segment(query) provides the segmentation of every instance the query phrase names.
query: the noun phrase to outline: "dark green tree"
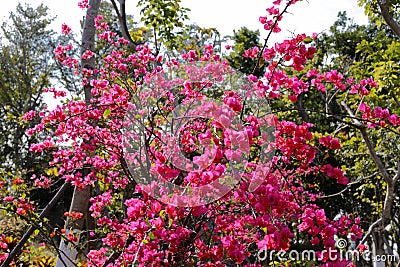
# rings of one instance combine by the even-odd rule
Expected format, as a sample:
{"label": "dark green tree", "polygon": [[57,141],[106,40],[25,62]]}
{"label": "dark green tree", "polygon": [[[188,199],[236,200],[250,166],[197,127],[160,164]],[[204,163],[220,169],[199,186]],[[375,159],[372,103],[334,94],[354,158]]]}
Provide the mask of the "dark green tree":
{"label": "dark green tree", "polygon": [[51,79],[56,69],[56,64],[50,47],[54,46],[55,41],[54,32],[47,28],[54,19],[48,15],[48,9],[43,4],[35,8],[29,5],[24,6],[18,3],[15,12],[11,12],[9,20],[3,23],[1,27],[0,58],[0,147],[0,160],[4,168],[12,170],[31,170],[38,162],[37,156],[32,156],[29,152],[29,146],[34,140],[25,133],[26,129],[34,125],[37,119],[25,124],[21,119],[22,115],[31,110],[39,111],[44,106],[43,95],[43,90],[51,85]]}
{"label": "dark green tree", "polygon": [[[21,177],[28,185],[32,185],[31,177],[40,173],[45,173],[57,176],[57,171],[53,169],[44,169],[43,161],[48,160],[48,154],[44,152],[41,154],[31,153],[29,149],[31,144],[38,142],[41,136],[32,137],[26,134],[26,130],[33,127],[40,121],[39,113],[46,104],[44,97],[44,89],[50,87],[63,87],[75,93],[74,82],[78,81],[75,77],[56,62],[53,52],[54,48],[60,43],[69,42],[69,36],[58,37],[55,32],[49,28],[54,19],[49,13],[48,8],[42,4],[36,7],[29,5],[18,4],[14,12],[11,12],[8,20],[2,23],[1,29],[0,54],[0,162],[0,168],[11,176]],[[25,193],[38,203],[40,208],[46,205],[54,194],[60,183],[56,181],[48,190],[38,189],[33,186]],[[57,208],[53,210],[51,218],[52,225],[62,224],[63,205],[69,202],[70,195],[66,194],[64,199],[60,201]],[[30,110],[37,111],[32,120],[23,120],[22,116]],[[49,93],[50,100],[53,96]]]}
{"label": "dark green tree", "polygon": [[[391,184],[399,170],[398,162],[400,162],[399,135],[394,128],[393,131],[376,128],[354,131],[354,127],[334,119],[331,125],[337,128],[336,132],[346,150],[342,150],[340,154],[329,155],[341,165],[345,166],[346,174],[351,180],[351,184],[338,194],[332,196],[343,202],[337,207],[333,206],[329,209],[335,212],[344,211],[361,217],[365,228],[366,237],[372,236],[372,239],[365,239],[375,246],[375,254],[393,254],[396,244],[400,244],[399,233],[399,219],[400,211],[397,204],[400,200],[400,191],[399,184]],[[357,25],[343,13],[339,13],[338,19],[331,28],[329,33],[322,34],[317,41],[317,45],[320,49],[312,65],[322,69],[337,69],[349,77],[360,79],[371,77],[379,83],[378,88],[372,89],[366,98],[370,104],[372,110],[377,107],[384,107],[395,113],[399,112],[400,104],[399,100],[400,92],[398,85],[400,81],[398,75],[400,55],[398,37],[394,31],[382,23],[376,23],[377,17],[366,25]],[[348,94],[338,91],[334,96],[325,96],[331,104],[335,104],[339,109],[339,113],[349,116],[355,116],[348,110],[356,110],[362,101],[352,101]],[[319,101],[314,98],[305,103],[306,108]],[[327,204],[332,203],[332,199],[321,199]],[[319,122],[317,130],[321,131],[322,123]],[[386,251],[382,250],[385,243]]]}
{"label": "dark green tree", "polygon": [[226,58],[232,67],[246,74],[252,74],[258,77],[263,74],[263,69],[261,61],[261,66],[255,69],[255,64],[253,60],[242,57],[246,50],[250,49],[256,46],[261,48],[260,40],[260,36],[259,38],[260,33],[258,30],[254,31],[249,29],[245,27],[243,27],[237,31],[234,31],[234,35],[228,38],[234,42],[232,47],[232,51]]}
{"label": "dark green tree", "polygon": [[188,19],[187,12],[190,10],[181,6],[181,0],[140,0],[137,5],[142,16],[141,20],[152,33],[154,52],[157,56],[162,49],[166,49],[169,51],[173,51],[177,40],[177,36],[179,31],[184,28],[184,21]]}

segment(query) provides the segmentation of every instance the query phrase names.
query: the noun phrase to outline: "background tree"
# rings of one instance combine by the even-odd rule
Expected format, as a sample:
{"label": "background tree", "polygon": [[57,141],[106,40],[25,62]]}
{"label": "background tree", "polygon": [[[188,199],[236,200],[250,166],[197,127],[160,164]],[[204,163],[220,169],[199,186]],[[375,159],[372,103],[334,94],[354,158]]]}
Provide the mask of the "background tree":
{"label": "background tree", "polygon": [[[276,154],[266,173],[254,171],[253,166],[257,164],[257,152],[260,139],[256,121],[245,107],[247,94],[243,97],[229,91],[215,95],[235,109],[253,143],[248,164],[237,190],[220,201],[197,208],[176,207],[161,203],[136,186],[135,175],[128,171],[122,151],[123,119],[125,112],[148,103],[150,112],[139,115],[150,135],[145,140],[155,170],[167,180],[171,174],[180,173],[183,182],[202,181],[221,174],[214,164],[227,164],[229,155],[220,156],[209,166],[208,172],[189,173],[174,167],[164,156],[172,154],[160,144],[158,130],[166,128],[162,124],[177,102],[182,100],[174,92],[162,91],[163,95],[155,99],[146,94],[136,98],[147,81],[156,76],[159,87],[167,90],[169,84],[158,75],[164,62],[156,56],[161,52],[161,44],[153,51],[146,45],[137,47],[137,51],[133,53],[120,43],[127,43],[107,31],[106,26],[96,23],[102,34],[97,36],[111,47],[110,54],[99,53],[99,66],[93,57],[95,26],[93,20],[97,13],[100,0],[91,0],[83,36],[81,69],[86,74],[84,82],[85,101],[74,100],[52,112],[45,112],[39,127],[30,131],[50,135],[49,142],[68,141],[66,146],[57,146],[52,163],[60,170],[61,177],[76,186],[74,199],[68,216],[64,238],[75,250],[84,246],[80,235],[84,220],[88,221],[88,199],[92,196],[90,210],[96,223],[90,234],[99,238],[98,247],[87,254],[92,266],[106,266],[110,263],[178,266],[207,265],[227,266],[257,264],[287,264],[304,266],[304,262],[288,262],[281,259],[271,262],[263,262],[255,256],[259,249],[298,249],[311,248],[318,251],[335,248],[335,237],[357,241],[362,235],[359,224],[367,231],[366,238],[373,235],[376,255],[382,255],[388,226],[396,222],[396,183],[399,177],[398,156],[394,148],[391,152],[381,140],[397,140],[400,121],[395,111],[376,106],[374,98],[382,87],[362,75],[355,81],[346,77],[352,70],[351,57],[325,65],[325,54],[316,60],[322,65],[306,65],[316,51],[310,44],[312,38],[300,34],[269,47],[256,44],[243,52],[244,58],[263,70],[259,77],[249,76],[254,83],[252,87],[258,96],[267,98],[277,116],[270,119],[276,127]],[[268,11],[275,21],[261,22],[274,33],[281,16],[294,1],[288,1],[280,14],[278,1]],[[180,87],[183,97],[206,94],[211,90],[197,83],[186,83]],[[369,218],[363,211],[364,206],[347,193],[365,187],[363,197],[376,197],[367,208],[373,212]],[[214,128],[211,134],[221,150],[219,156],[229,151],[228,140],[223,130]],[[211,46],[207,46],[202,55],[204,62],[220,63],[219,67],[228,67],[226,62],[220,62]],[[319,259],[309,263],[323,266],[344,265],[331,259]],[[264,182],[255,192],[247,190],[248,181],[261,178]],[[197,129],[189,129],[190,136],[199,133],[198,141],[204,136],[201,126],[193,124]],[[181,57],[191,61],[197,59],[196,54],[191,51]],[[355,159],[365,164],[364,170],[353,169]],[[333,69],[333,64],[343,65],[346,75],[342,74]],[[370,179],[377,182],[375,195],[371,193]],[[167,66],[177,66],[180,62],[173,60],[165,62]],[[387,247],[393,245],[396,237],[392,235],[387,241]],[[48,149],[46,142],[36,144],[37,148]],[[354,41],[344,53],[352,54]],[[25,211],[18,201],[12,201],[14,205]],[[384,192],[385,199],[379,198],[378,191]],[[352,216],[360,213],[363,221]],[[260,65],[259,59],[265,60],[266,66]],[[214,73],[220,78],[219,68]],[[60,252],[70,253],[62,247]],[[79,247],[73,246],[79,239]]]}
{"label": "background tree", "polygon": [[379,26],[384,22],[385,22],[392,31],[400,38],[399,12],[400,6],[400,2],[397,0],[388,1],[384,0],[359,0],[358,3],[364,7],[367,15],[373,22]]}
{"label": "background tree", "polygon": [[[66,43],[69,39],[57,36],[54,31],[49,28],[54,19],[49,13],[48,8],[42,4],[36,7],[29,5],[17,4],[15,12],[11,12],[8,20],[2,23],[0,49],[0,123],[0,163],[3,170],[19,176],[28,184],[33,186],[31,177],[40,173],[58,173],[52,168],[44,168],[43,162],[48,160],[48,153],[33,154],[29,149],[31,144],[43,139],[43,135],[34,137],[27,135],[25,131],[41,120],[37,116],[33,116],[34,113],[38,114],[46,104],[44,99],[45,89],[49,87],[63,85],[70,89],[71,80],[73,76],[66,71],[62,76],[63,71],[60,65],[55,59],[53,51],[57,43]],[[54,194],[60,183],[56,182],[49,189],[45,190],[32,187],[27,193],[38,202],[40,207],[44,207]],[[54,210],[53,223],[62,223],[61,214]],[[22,119],[23,115],[29,111],[31,112],[26,118],[33,117],[32,121]],[[68,198],[59,203],[60,211]],[[52,92],[45,94],[52,100]]]}
{"label": "background tree", "polygon": [[261,62],[261,67],[256,68],[254,61],[251,59],[243,56],[247,50],[253,49],[255,47],[259,47],[260,50],[262,46],[260,42],[260,33],[258,30],[254,31],[249,29],[245,27],[241,27],[238,31],[234,31],[234,35],[229,37],[230,40],[233,41],[232,50],[226,57],[226,59],[232,67],[246,74],[252,74],[259,77],[263,74],[263,62]]}
{"label": "background tree", "polygon": [[36,9],[28,5],[24,6],[18,3],[15,13],[11,11],[9,20],[3,23],[1,28],[0,59],[0,107],[1,111],[0,124],[2,128],[0,132],[0,156],[2,167],[9,169],[32,170],[39,161],[37,155],[33,156],[29,151],[29,146],[35,140],[25,134],[25,130],[33,125],[32,122],[25,124],[21,122],[22,115],[31,110],[38,112],[44,105],[43,97],[44,89],[51,85],[51,80],[56,68],[56,63],[53,59],[52,48],[55,43],[54,31],[47,29],[54,18],[49,17],[48,10],[44,5],[40,5]]}
{"label": "background tree", "polygon": [[[71,84],[67,78],[72,76],[63,72],[54,57],[53,50],[58,43],[66,43],[68,39],[58,37],[54,31],[49,28],[55,17],[50,16],[48,8],[42,4],[36,7],[29,5],[17,4],[14,12],[10,12],[8,20],[2,22],[0,46],[0,156],[1,171],[0,192],[2,202],[1,218],[2,225],[15,219],[11,214],[13,207],[3,202],[5,197],[20,195],[19,202],[24,203],[30,199],[36,202],[38,209],[44,208],[59,187],[59,181],[55,180],[53,184],[49,183],[45,189],[38,188],[31,178],[41,174],[57,176],[57,170],[53,168],[46,168],[42,163],[48,161],[48,152],[36,154],[30,151],[30,146],[39,140],[43,140],[43,136],[29,136],[25,131],[41,120],[38,116],[45,106],[45,96],[46,88],[62,84],[66,85]],[[8,224],[3,229],[5,234],[12,232],[12,236],[2,236],[3,241],[11,239],[15,246],[29,225],[36,218],[28,216],[17,219],[18,225]],[[63,222],[62,217],[65,202],[69,202],[68,195],[52,211],[49,228]],[[26,264],[27,257],[19,255],[20,264]],[[51,92],[46,94],[51,100],[52,94]],[[31,239],[39,243],[42,239]],[[10,186],[2,186],[9,183]]]}
{"label": "background tree", "polygon": [[166,0],[168,1],[152,0],[148,1],[140,0],[137,5],[142,16],[141,20],[152,33],[153,37],[154,53],[158,55],[163,46],[168,50],[173,50],[175,43],[175,39],[179,30],[183,28],[184,24],[184,21],[188,19],[187,13],[189,9],[180,6],[180,0]]}
{"label": "background tree", "polygon": [[[383,24],[378,25],[372,22],[361,26],[355,24],[343,13],[339,13],[338,19],[330,29],[330,32],[321,34],[316,41],[318,49],[316,56],[310,64],[310,69],[317,67],[324,70],[336,69],[348,77],[359,79],[371,77],[378,82],[377,87],[367,91],[363,98],[356,101],[349,97],[350,93],[338,91],[333,95],[313,95],[305,94],[303,100],[304,107],[315,126],[317,132],[335,132],[342,142],[343,148],[340,152],[326,155],[338,164],[344,166],[347,176],[352,178],[350,183],[346,188],[323,191],[333,196],[327,199],[323,198],[318,202],[333,214],[347,212],[361,217],[365,231],[368,235],[372,233],[372,239],[368,239],[370,246],[375,245],[376,253],[391,255],[399,242],[398,224],[399,210],[397,205],[386,205],[388,197],[395,203],[399,201],[399,185],[395,184],[388,188],[391,180],[396,181],[396,173],[398,173],[399,149],[395,144],[399,142],[399,134],[394,131],[379,128],[369,124],[369,130],[361,130],[337,118],[334,114],[344,114],[351,117],[357,115],[360,111],[352,113],[350,109],[359,109],[368,98],[372,110],[378,107],[384,106],[391,112],[398,114],[399,110],[398,100],[399,92],[397,71],[398,67],[398,37],[388,28]],[[314,110],[325,110],[332,113],[329,120],[320,119],[319,115],[315,116]],[[385,219],[386,223],[377,225],[376,222],[388,216],[390,220]],[[319,109],[314,105],[320,103]],[[383,166],[378,166],[379,160]],[[374,263],[378,265],[383,263]]]}
{"label": "background tree", "polygon": [[174,39],[174,44],[171,48],[172,55],[177,56],[181,54],[185,53],[190,50],[195,50],[199,58],[202,50],[203,51],[205,45],[210,45],[214,48],[217,53],[221,52],[221,46],[224,40],[220,35],[219,31],[215,28],[204,28],[196,24],[186,24],[177,31],[175,41]]}

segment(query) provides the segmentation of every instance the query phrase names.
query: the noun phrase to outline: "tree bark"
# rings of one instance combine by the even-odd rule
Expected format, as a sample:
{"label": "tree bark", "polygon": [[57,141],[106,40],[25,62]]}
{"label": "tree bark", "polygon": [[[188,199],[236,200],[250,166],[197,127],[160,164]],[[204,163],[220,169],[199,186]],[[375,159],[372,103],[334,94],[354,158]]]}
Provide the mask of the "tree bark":
{"label": "tree bark", "polygon": [[[65,226],[67,233],[71,232],[75,234],[80,238],[80,234],[83,228],[86,216],[87,218],[89,201],[91,190],[90,186],[87,186],[82,189],[75,187],[73,196],[70,208],[70,212],[74,211],[84,214],[84,216],[77,220],[71,220],[68,216]],[[82,36],[81,56],[86,50],[94,51],[96,29],[94,19],[98,16],[101,0],[90,0],[86,18],[84,24]],[[75,262],[78,252],[76,248],[77,244],[67,243],[62,239],[59,249],[60,253],[57,259],[56,267],[71,267],[76,265]],[[84,68],[94,70],[96,67],[96,62],[94,57],[87,59],[81,58],[81,67]],[[89,82],[84,86],[84,90],[86,106],[89,107],[92,97],[90,82]],[[91,170],[84,170],[84,176],[88,174]]]}
{"label": "tree bark", "polygon": [[379,7],[381,11],[381,14],[385,21],[394,33],[400,38],[400,25],[395,21],[393,17],[390,13],[389,9],[391,4],[391,1],[387,0],[378,0],[377,2]]}
{"label": "tree bark", "polygon": [[135,42],[131,38],[127,24],[126,14],[125,7],[125,0],[118,0],[119,4],[119,8],[115,1],[116,0],[111,0],[111,2],[119,20],[120,28],[123,38],[124,38],[129,41],[128,46],[132,51],[136,51],[136,46]]}
{"label": "tree bark", "polygon": [[384,245],[383,236],[382,237],[383,233],[381,231],[377,231],[372,234],[372,238],[373,242],[372,241],[373,246],[372,251],[373,259],[372,257],[373,263],[373,267],[385,267],[385,261],[380,260],[383,259],[385,255]]}

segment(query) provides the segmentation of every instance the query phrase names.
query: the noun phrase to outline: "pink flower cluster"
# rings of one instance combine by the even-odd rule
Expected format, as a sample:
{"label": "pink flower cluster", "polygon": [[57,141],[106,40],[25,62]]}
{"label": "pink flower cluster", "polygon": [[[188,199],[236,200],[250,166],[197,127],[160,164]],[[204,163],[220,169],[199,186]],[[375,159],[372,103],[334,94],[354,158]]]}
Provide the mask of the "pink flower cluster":
{"label": "pink flower cluster", "polygon": [[77,59],[70,56],[68,54],[69,51],[73,50],[73,47],[70,43],[69,45],[63,46],[59,45],[54,49],[54,53],[57,60],[63,65],[75,70],[77,69],[79,64]]}
{"label": "pink flower cluster", "polygon": [[[144,106],[151,95],[141,96],[137,91],[143,80],[158,79],[159,88],[151,93],[162,98],[166,105],[159,105],[160,116],[155,116],[143,109],[142,116],[154,116],[154,127],[148,127],[148,138],[161,135],[157,130],[165,121],[162,115],[172,109],[178,95],[167,93],[166,89],[173,86],[157,76],[161,69],[149,69],[153,62],[162,60],[153,56],[148,46],[140,46],[135,54],[127,54],[114,39],[114,35],[106,32],[99,35],[115,49],[101,60],[102,64],[97,70],[97,78],[90,80],[93,98],[88,106],[84,101],[71,101],[53,110],[42,113],[41,123],[28,133],[34,134],[52,126],[54,134],[43,142],[32,145],[31,150],[37,152],[52,150],[53,159],[49,164],[57,167],[59,175],[68,182],[80,187],[99,182],[104,191],[91,199],[90,211],[97,224],[97,233],[101,236],[103,244],[101,249],[88,252],[89,265],[104,264],[111,251],[122,251],[119,256],[110,266],[118,266],[135,262],[140,266],[174,266],[195,263],[200,266],[224,266],[228,263],[246,265],[246,261],[260,249],[289,250],[295,232],[285,223],[299,218],[299,229],[311,235],[313,245],[321,242],[328,247],[332,245],[333,237],[338,231],[340,224],[329,220],[317,206],[307,205],[307,198],[312,198],[313,194],[305,192],[298,177],[308,172],[321,172],[343,184],[346,179],[339,168],[325,165],[318,170],[318,166],[311,166],[317,150],[311,145],[312,135],[310,131],[312,124],[305,123],[298,125],[289,121],[279,121],[275,118],[269,118],[270,123],[277,126],[275,147],[279,156],[265,166],[257,164],[257,155],[248,162],[237,190],[228,194],[219,202],[191,209],[162,204],[150,196],[139,186],[134,187],[133,194],[140,197],[127,196],[121,204],[118,195],[129,186],[134,185],[129,174],[124,171],[122,129],[126,123],[123,119],[126,111],[138,106],[139,102],[132,102],[130,95],[137,95]],[[204,116],[215,120],[189,119],[182,127],[178,137],[180,147],[202,170],[180,170],[169,163],[174,154],[168,153],[168,146],[176,141],[164,143],[157,138],[152,139],[148,150],[153,164],[152,172],[169,181],[175,181],[181,176],[183,185],[201,186],[218,179],[225,172],[227,161],[241,158],[237,152],[250,154],[250,148],[254,149],[265,141],[259,134],[260,120],[251,114],[245,114],[243,118],[244,129],[235,133],[229,130],[233,116],[238,116],[245,106],[242,96],[232,91],[225,91],[221,99],[231,110],[219,109],[210,104],[189,112],[187,116]],[[196,76],[197,83],[182,83],[180,95],[186,101],[203,98],[202,90],[213,85],[203,79],[211,76],[220,81],[228,67],[224,61],[219,64],[206,65]],[[266,75],[278,94],[282,87],[291,88],[293,95],[309,89],[305,81],[288,77],[283,71],[277,70]],[[301,37],[292,43],[286,41],[276,48],[277,53],[284,53],[283,49],[294,58],[297,54],[309,58],[309,50],[298,47]],[[173,59],[165,65],[173,69],[196,58],[190,51],[182,60]],[[200,58],[203,62],[218,60],[211,47],[207,46]],[[339,146],[336,140],[328,136],[320,140],[322,144],[335,149]],[[64,55],[71,47],[60,47],[55,51],[62,63],[68,58]],[[200,147],[213,144],[213,155],[201,154]],[[261,185],[252,192],[247,189],[253,180],[261,180]],[[42,176],[35,181],[37,186],[48,186],[47,178]],[[343,233],[354,232],[355,237],[360,238],[356,228],[351,230],[343,226]],[[128,75],[132,82],[125,84],[118,81]],[[294,169],[285,169],[285,163],[296,163]],[[109,212],[117,207],[122,208],[121,214]],[[255,80],[254,89],[258,91],[262,84]],[[287,181],[296,181],[300,186],[290,186]],[[186,71],[194,75],[195,69],[189,66]],[[261,266],[260,262],[246,266]],[[91,51],[83,55],[91,57]],[[89,75],[83,83],[89,83]],[[330,80],[337,79],[329,75]],[[72,241],[76,236],[69,236]]]}
{"label": "pink flower cluster", "polygon": [[359,110],[363,113],[362,118],[363,119],[367,121],[367,126],[370,128],[381,127],[385,127],[388,123],[396,127],[396,126],[400,126],[400,118],[394,113],[391,114],[389,110],[378,107],[374,109],[371,112],[371,107],[363,102],[359,105]]}
{"label": "pink flower cluster", "polygon": [[[289,250],[298,231],[318,250],[333,249],[336,237],[347,238],[356,241],[362,237],[359,219],[343,215],[337,220],[328,217],[323,209],[312,203],[319,195],[307,190],[304,177],[321,175],[331,177],[340,185],[348,184],[348,179],[341,168],[315,161],[318,149],[341,149],[341,144],[338,139],[328,135],[318,139],[312,132],[313,124],[304,122],[299,124],[288,120],[280,120],[274,115],[261,119],[246,103],[246,97],[257,97],[270,99],[287,97],[293,102],[297,102],[300,94],[313,90],[324,93],[331,90],[346,91],[353,95],[364,96],[378,85],[371,79],[356,82],[335,71],[322,72],[315,69],[304,72],[304,66],[317,50],[308,44],[308,35],[299,35],[261,51],[257,46],[245,52],[245,57],[256,59],[260,53],[268,65],[262,79],[250,75],[251,87],[239,89],[245,92],[242,96],[230,88],[216,93],[213,86],[224,79],[230,68],[215,52],[211,45],[207,45],[202,53],[189,51],[180,57],[165,61],[162,56],[154,56],[149,45],[138,46],[134,53],[129,53],[123,48],[127,41],[116,36],[99,16],[96,20],[100,40],[109,46],[111,53],[99,57],[100,65],[96,70],[79,70],[77,60],[68,55],[74,49],[70,45],[57,47],[54,52],[61,63],[77,71],[83,78],[83,85],[90,85],[93,97],[90,102],[71,100],[51,111],[44,110],[40,115],[42,121],[27,133],[42,134],[51,129],[51,135],[41,143],[31,145],[31,151],[39,153],[48,149],[53,155],[49,166],[56,167],[61,178],[79,187],[99,185],[98,190],[90,200],[90,212],[96,223],[96,235],[102,240],[102,247],[87,254],[89,266],[103,266],[110,255],[116,256],[108,266],[223,266],[239,264],[243,266],[264,266],[256,257],[258,249]],[[229,163],[235,161],[243,167],[235,189],[215,202],[192,208],[180,207],[161,203],[135,182],[135,173],[128,170],[127,161],[138,165],[150,162],[150,173],[158,179],[192,190],[217,180],[230,168]],[[363,119],[383,127],[388,123],[398,127],[400,121],[396,114],[390,114],[389,110],[377,107],[373,109],[362,102],[359,108]],[[175,135],[163,136],[162,130],[171,125],[168,117],[177,105],[191,105],[196,100],[204,103],[181,114],[179,127]],[[282,1],[274,1],[274,7],[267,9],[268,17],[259,18],[266,29],[279,32],[278,24],[285,9],[279,6]],[[264,123],[274,126],[275,141],[268,144],[268,149],[277,151],[271,161],[262,162],[260,148],[268,139],[260,130]],[[132,147],[143,141],[145,148],[141,152],[124,158],[124,148],[129,148],[123,138],[130,134],[136,142]],[[187,79],[166,79],[167,70],[185,71]],[[321,257],[320,266],[343,266],[344,262],[336,261]],[[214,103],[204,101],[212,92],[224,104],[223,109]],[[48,187],[48,176],[33,177],[37,186]],[[143,136],[123,132],[133,124],[133,129],[143,127]],[[19,213],[29,212],[32,208],[21,199],[18,205]],[[242,127],[233,132],[233,118],[237,118]],[[135,110],[135,124],[124,119]],[[81,58],[88,59],[94,56],[92,51],[86,51]],[[30,111],[23,118],[30,121],[36,114]],[[58,97],[63,95],[54,89],[47,89]],[[197,59],[203,64],[201,68],[192,65]],[[254,181],[260,181],[258,188],[250,188]],[[87,9],[87,1],[81,1],[80,6]],[[153,85],[152,90],[142,90],[149,84]],[[298,1],[286,1],[287,7]],[[292,75],[303,70],[305,75]]]}
{"label": "pink flower cluster", "polygon": [[339,149],[341,148],[341,144],[339,140],[336,138],[331,137],[333,136],[328,136],[320,138],[319,142],[324,146],[333,149]]}
{"label": "pink flower cluster", "polygon": [[89,1],[87,0],[83,0],[79,2],[78,3],[78,7],[82,9],[89,9],[90,7],[89,5]]}
{"label": "pink flower cluster", "polygon": [[71,29],[67,24],[63,23],[62,26],[62,34],[67,35],[69,35],[71,33]]}

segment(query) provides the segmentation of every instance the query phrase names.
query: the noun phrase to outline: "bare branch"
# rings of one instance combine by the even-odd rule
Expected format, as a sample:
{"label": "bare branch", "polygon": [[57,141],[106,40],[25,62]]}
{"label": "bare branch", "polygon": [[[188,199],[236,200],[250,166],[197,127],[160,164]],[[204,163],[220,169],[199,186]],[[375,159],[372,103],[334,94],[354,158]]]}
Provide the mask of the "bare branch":
{"label": "bare branch", "polygon": [[360,241],[360,245],[361,244],[365,243],[367,239],[371,234],[374,229],[378,226],[378,224],[382,222],[382,218],[380,218],[372,224],[370,226],[367,232],[364,236],[362,240]]}
{"label": "bare branch", "polygon": [[366,131],[366,128],[361,128],[360,131],[369,151],[372,158],[378,169],[382,175],[384,180],[387,184],[386,189],[386,194],[381,218],[384,225],[388,224],[389,221],[391,217],[391,210],[393,202],[394,190],[394,179],[391,177],[386,168],[379,157],[376,153],[375,149],[372,144]]}
{"label": "bare branch", "polygon": [[342,190],[336,193],[330,195],[322,196],[317,197],[317,198],[321,199],[333,197],[340,195],[349,189],[350,189],[351,185],[353,185],[361,182],[362,180],[370,178],[375,176],[380,172],[374,172],[374,173],[365,177],[361,177],[354,181],[347,184],[347,186]]}
{"label": "bare branch", "polygon": [[341,100],[340,105],[342,106],[352,119],[353,121],[353,125],[357,128],[361,130],[361,129],[366,127],[365,125],[360,122],[352,111],[343,100],[342,102]]}
{"label": "bare branch", "polygon": [[367,133],[367,129],[365,125],[360,122],[354,115],[351,109],[347,105],[344,101],[341,101],[340,104],[353,119],[354,124],[359,130],[373,160],[376,166],[381,174],[383,178],[386,183],[386,191],[381,218],[371,225],[367,233],[364,237],[361,243],[365,242],[366,239],[376,227],[377,227],[378,223],[382,223],[382,227],[385,227],[389,222],[391,218],[391,212],[394,196],[394,190],[395,180],[399,176],[392,178],[388,172],[387,168],[384,165],[380,158],[377,154],[373,145]]}
{"label": "bare branch", "polygon": [[365,128],[361,128],[363,129],[360,129],[361,134],[372,157],[372,158],[378,169],[382,175],[385,181],[388,185],[393,185],[393,180],[389,173],[388,173],[386,168],[377,154],[374,147],[371,142]]}
{"label": "bare branch", "polygon": [[399,181],[400,173],[400,160],[397,164],[397,172],[394,178],[393,179],[393,180],[394,185],[397,181],[398,179]]}
{"label": "bare branch", "polygon": [[[9,254],[6,260],[2,263],[1,267],[5,267],[9,266],[9,265],[13,259],[20,251],[24,245],[29,239],[30,237],[34,232],[36,228],[33,224],[23,236],[19,241],[17,244]],[[46,206],[39,216],[39,219],[43,219],[54,206],[56,205],[63,195],[65,191],[68,187],[69,185],[68,183],[64,183],[56,194]]]}
{"label": "bare branch", "polygon": [[392,1],[384,0],[378,0],[377,2],[379,7],[381,11],[381,14],[385,21],[394,33],[400,38],[400,25],[394,20],[392,15],[391,15],[389,10],[391,2]]}
{"label": "bare branch", "polygon": [[119,9],[118,7],[115,1],[116,0],[111,0],[111,2],[117,15],[119,21],[120,29],[124,38],[129,41],[128,47],[129,46],[134,52],[136,49],[136,45],[134,41],[132,39],[130,35],[129,30],[127,25],[127,21],[125,7],[125,0],[118,0],[120,5],[119,4]]}

